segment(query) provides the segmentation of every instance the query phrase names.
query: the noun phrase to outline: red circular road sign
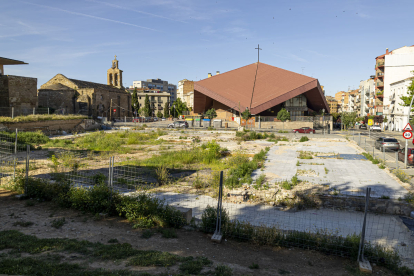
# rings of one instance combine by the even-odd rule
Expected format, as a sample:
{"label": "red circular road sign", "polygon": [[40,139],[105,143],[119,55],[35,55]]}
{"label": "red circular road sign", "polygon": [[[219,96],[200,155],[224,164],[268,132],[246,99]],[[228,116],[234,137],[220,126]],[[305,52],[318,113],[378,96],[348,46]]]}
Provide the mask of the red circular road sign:
{"label": "red circular road sign", "polygon": [[411,139],[413,135],[411,131],[406,131],[404,132],[403,133],[403,137],[406,139]]}
{"label": "red circular road sign", "polygon": [[116,109],[113,109],[113,112],[116,112]]}

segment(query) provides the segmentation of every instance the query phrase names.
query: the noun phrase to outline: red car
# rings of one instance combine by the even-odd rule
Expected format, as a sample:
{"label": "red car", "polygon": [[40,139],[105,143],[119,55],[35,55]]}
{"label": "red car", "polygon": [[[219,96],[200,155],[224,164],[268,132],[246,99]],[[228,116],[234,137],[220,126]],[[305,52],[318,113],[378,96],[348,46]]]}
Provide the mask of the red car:
{"label": "red car", "polygon": [[307,127],[303,127],[298,129],[293,129],[293,131],[291,132],[296,133],[304,133],[315,134],[315,130],[311,128]]}
{"label": "red car", "polygon": [[[413,165],[414,163],[414,155],[413,157],[414,152],[414,148],[408,148],[408,152],[407,161],[408,164]],[[398,157],[399,161],[400,161],[404,162],[405,156],[405,148],[403,148],[398,151]]]}

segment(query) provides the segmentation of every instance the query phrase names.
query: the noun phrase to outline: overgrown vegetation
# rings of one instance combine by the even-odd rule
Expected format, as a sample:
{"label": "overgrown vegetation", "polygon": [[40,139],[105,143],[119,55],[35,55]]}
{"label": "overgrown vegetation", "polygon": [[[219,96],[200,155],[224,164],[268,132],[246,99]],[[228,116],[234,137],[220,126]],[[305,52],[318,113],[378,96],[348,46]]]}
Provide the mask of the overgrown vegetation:
{"label": "overgrown vegetation", "polygon": [[[34,236],[26,235],[14,230],[10,231],[0,231],[0,250],[11,250],[9,254],[0,254],[0,273],[26,275],[51,275],[74,276],[88,275],[89,276],[113,276],[152,275],[147,273],[145,274],[124,270],[114,270],[92,269],[82,265],[61,262],[62,256],[55,253],[61,252],[81,254],[83,258],[88,258],[89,260],[108,261],[118,261],[125,260],[128,266],[137,266],[144,267],[155,266],[168,267],[179,264],[179,271],[185,275],[192,274],[199,275],[203,268],[207,267],[211,267],[212,262],[208,259],[204,257],[182,257],[171,253],[149,250],[140,250],[134,249],[129,243],[114,243],[109,245],[105,245],[99,242],[79,241],[75,239],[60,239],[56,238],[48,239],[41,239]],[[226,267],[217,266],[214,271],[208,271],[206,275],[231,275],[231,270]],[[26,257],[20,257],[20,253],[28,253],[34,256]],[[228,273],[219,273],[224,271]],[[41,254],[46,252],[49,254]]]}
{"label": "overgrown vegetation", "polygon": [[270,148],[266,146],[266,150],[262,150],[257,154],[254,155],[252,161],[246,156],[240,156],[241,162],[236,167],[232,167],[228,172],[227,177],[224,182],[227,188],[233,189],[240,187],[244,183],[250,184],[252,182],[251,175],[253,171],[257,169],[262,167],[266,157],[266,155]]}
{"label": "overgrown vegetation", "polygon": [[[25,194],[27,198],[32,198],[44,201],[53,201],[62,207],[70,208],[89,213],[96,214],[103,213],[114,216],[120,216],[125,218],[136,228],[167,227],[172,227],[179,228],[185,224],[185,221],[178,210],[170,206],[165,204],[164,200],[153,197],[147,193],[143,192],[133,196],[122,196],[116,191],[112,191],[108,186],[103,183],[98,183],[91,188],[85,188],[71,187],[67,182],[57,183],[48,183],[46,180],[29,177],[29,181]],[[13,185],[12,189],[23,194],[25,182],[23,175],[18,175]],[[58,228],[62,226],[65,222],[64,218],[53,220],[52,226]]]}
{"label": "overgrown vegetation", "polygon": [[402,170],[400,169],[396,169],[398,170],[393,170],[392,173],[401,181],[405,183],[409,183],[410,179],[409,175]]}
{"label": "overgrown vegetation", "polygon": [[309,141],[309,138],[307,136],[303,136],[301,137],[299,142],[304,142]]}
{"label": "overgrown vegetation", "polygon": [[[40,131],[33,132],[29,132],[20,131],[17,135],[17,143],[20,144],[26,144],[31,146],[31,150],[36,148],[36,146],[44,144],[50,141],[50,139],[44,134]],[[15,142],[15,132],[5,131],[0,131],[0,140],[6,140],[13,143]]]}
{"label": "overgrown vegetation", "polygon": [[88,116],[80,115],[60,115],[54,114],[48,115],[44,114],[46,115],[38,115],[18,116],[13,118],[9,117],[1,117],[0,115],[0,123],[10,123],[31,122],[40,121],[59,120],[67,120],[82,119],[86,119],[87,117]]}
{"label": "overgrown vegetation", "polygon": [[312,152],[304,151],[299,151],[299,155],[298,158],[301,159],[313,159],[313,154]]}

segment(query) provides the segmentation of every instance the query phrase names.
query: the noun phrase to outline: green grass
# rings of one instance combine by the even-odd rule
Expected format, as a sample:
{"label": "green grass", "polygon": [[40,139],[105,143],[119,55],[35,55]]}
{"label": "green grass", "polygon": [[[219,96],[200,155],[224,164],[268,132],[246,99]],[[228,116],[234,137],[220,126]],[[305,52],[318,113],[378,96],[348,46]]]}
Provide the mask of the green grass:
{"label": "green grass", "polygon": [[297,158],[302,159],[313,159],[313,153],[311,152],[303,151],[299,151],[299,157]]}
{"label": "green grass", "polygon": [[30,122],[40,121],[61,120],[67,120],[82,119],[86,119],[87,117],[88,116],[78,115],[62,115],[53,114],[49,115],[38,115],[18,116],[13,118],[9,117],[0,117],[0,123],[11,123]]}
{"label": "green grass", "polygon": [[62,218],[58,219],[54,219],[51,224],[51,226],[57,229],[61,228],[65,223],[66,225],[66,221],[65,218]]}
{"label": "green grass", "polygon": [[196,257],[198,258],[190,259],[184,262],[179,266],[179,270],[185,274],[186,275],[190,274],[193,275],[198,275],[200,274],[202,269],[206,266],[212,264],[212,262],[206,258],[204,257]]}
{"label": "green grass", "polygon": [[[180,263],[179,268],[184,274],[199,274],[204,267],[210,266],[212,262],[206,258],[202,257],[183,257],[166,252],[147,250],[137,250],[127,243],[120,244],[118,243],[107,245],[98,242],[80,241],[73,239],[40,239],[34,236],[26,235],[12,229],[11,231],[0,231],[0,250],[4,250],[11,249],[10,254],[0,254],[0,273],[26,275],[34,275],[95,276],[101,275],[106,276],[125,275],[152,275],[150,274],[140,274],[136,272],[123,270],[112,270],[112,271],[92,269],[78,264],[70,264],[61,262],[62,256],[57,254],[61,252],[82,254],[82,258],[88,258],[89,262],[100,261],[107,261],[126,260],[127,266],[136,266],[145,267],[154,266],[169,267]],[[20,257],[20,253],[30,253],[32,256],[25,258]],[[213,275],[230,275],[226,274],[213,273]]]}
{"label": "green grass", "polygon": [[106,242],[110,243],[118,243],[120,242],[116,239],[111,239]]}
{"label": "green grass", "polygon": [[145,229],[142,234],[141,237],[145,239],[147,239],[151,238],[154,234],[151,230],[147,229]]}
{"label": "green grass", "polygon": [[[50,140],[47,136],[40,131],[33,132],[29,132],[19,131],[17,136],[17,140],[18,144],[26,144],[31,146],[31,149],[35,149],[35,145],[41,145],[49,142]],[[4,131],[0,131],[0,140],[2,140],[14,143],[15,141],[15,132]]]}
{"label": "green grass", "polygon": [[309,141],[309,138],[306,136],[302,136],[299,141],[300,142],[304,142]]}
{"label": "green grass", "polygon": [[175,229],[159,229],[159,231],[161,234],[163,238],[168,238],[166,239],[172,238],[176,238],[178,237],[176,232]]}

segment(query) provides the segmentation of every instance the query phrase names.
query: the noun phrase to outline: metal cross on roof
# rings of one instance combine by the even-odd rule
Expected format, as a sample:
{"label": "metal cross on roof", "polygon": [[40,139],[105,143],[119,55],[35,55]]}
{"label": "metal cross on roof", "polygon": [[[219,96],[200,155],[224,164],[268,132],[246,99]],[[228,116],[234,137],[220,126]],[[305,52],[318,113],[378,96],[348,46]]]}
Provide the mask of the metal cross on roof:
{"label": "metal cross on roof", "polygon": [[115,55],[115,60],[117,56],[118,55]]}
{"label": "metal cross on roof", "polygon": [[263,49],[259,48],[259,44],[258,43],[258,48],[254,48],[258,50],[258,63],[259,61],[259,51]]}

